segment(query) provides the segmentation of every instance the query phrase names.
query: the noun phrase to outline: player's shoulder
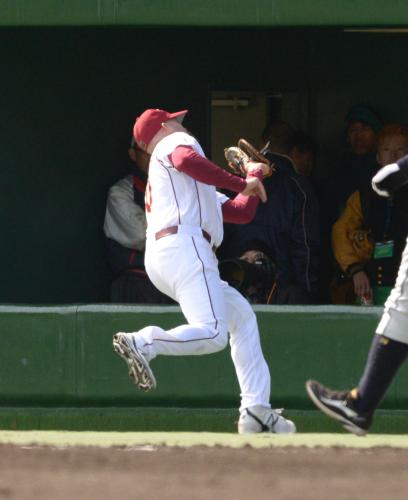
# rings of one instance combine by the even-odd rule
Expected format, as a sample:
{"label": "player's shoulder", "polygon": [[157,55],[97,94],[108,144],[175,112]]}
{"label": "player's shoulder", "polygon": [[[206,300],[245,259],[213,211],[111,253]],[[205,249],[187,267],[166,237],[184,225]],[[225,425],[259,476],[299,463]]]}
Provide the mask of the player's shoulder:
{"label": "player's shoulder", "polygon": [[176,132],[167,136],[160,141],[157,145],[154,152],[158,156],[171,154],[170,153],[179,146],[189,146],[200,152],[201,148],[198,142],[194,137],[187,133],[183,132]]}

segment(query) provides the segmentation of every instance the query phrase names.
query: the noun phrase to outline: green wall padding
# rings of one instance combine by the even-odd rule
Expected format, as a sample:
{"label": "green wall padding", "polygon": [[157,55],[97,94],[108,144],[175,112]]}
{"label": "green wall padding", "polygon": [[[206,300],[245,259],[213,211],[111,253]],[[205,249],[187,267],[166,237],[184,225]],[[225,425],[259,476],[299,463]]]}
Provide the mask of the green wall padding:
{"label": "green wall padding", "polygon": [[33,3],[22,0],[1,0],[0,5],[0,24],[21,26],[28,25],[141,25],[220,26],[356,26],[400,26],[408,23],[408,9],[404,0],[394,0],[390,3],[384,0],[310,0],[253,0],[249,2],[245,0],[177,0],[154,0],[153,2],[144,0],[121,1],[117,0],[37,0]]}
{"label": "green wall padding", "polygon": [[[185,322],[177,306],[144,307],[134,306],[83,306],[59,307],[0,307],[0,328],[3,333],[2,348],[0,352],[0,393],[3,406],[104,406],[237,408],[239,401],[239,390],[228,348],[220,353],[205,356],[183,357],[158,357],[151,363],[158,382],[157,390],[144,394],[129,381],[125,364],[112,350],[112,335],[118,331],[135,331],[149,324],[157,324],[167,329]],[[256,306],[264,353],[272,374],[272,404],[290,409],[313,409],[304,390],[305,379],[316,378],[333,387],[340,389],[350,388],[357,383],[362,372],[375,327],[379,319],[381,308],[341,307],[328,306],[292,307]],[[404,366],[384,401],[384,408],[408,409],[408,369]]]}

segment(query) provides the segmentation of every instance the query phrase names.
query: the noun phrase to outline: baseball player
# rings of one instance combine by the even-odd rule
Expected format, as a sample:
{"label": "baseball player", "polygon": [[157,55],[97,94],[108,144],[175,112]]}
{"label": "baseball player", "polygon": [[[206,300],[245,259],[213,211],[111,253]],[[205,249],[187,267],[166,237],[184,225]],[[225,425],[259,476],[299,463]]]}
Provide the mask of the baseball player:
{"label": "baseball player", "polygon": [[[262,163],[249,162],[247,179],[235,176],[218,167],[206,158],[200,145],[181,124],[188,110],[172,113],[157,109],[148,109],[135,121],[134,136],[139,146],[151,155],[146,193],[147,238],[145,260],[146,271],[156,287],[179,303],[188,323],[166,331],[158,326],[148,326],[137,332],[116,334],[113,340],[114,350],[127,362],[130,378],[142,391],[155,388],[156,382],[149,363],[157,356],[202,355],[216,352],[225,348],[229,339],[232,357],[241,391],[241,401],[238,433],[272,432],[277,433],[293,433],[296,429],[294,423],[284,418],[278,410],[272,410],[270,404],[270,373],[262,353],[256,317],[249,303],[234,289],[220,279],[217,260],[214,251],[221,243],[223,235],[223,222],[246,223],[253,217],[259,200],[266,201],[266,196],[262,181]],[[235,198],[231,200],[216,191],[216,187],[239,193]]]}
{"label": "baseball player", "polygon": [[[376,331],[368,356],[364,372],[357,388],[347,391],[333,391],[316,381],[310,380],[306,382],[306,389],[314,404],[326,414],[341,423],[346,430],[358,435],[365,435],[372,422],[374,412],[379,405],[399,368],[406,358],[408,353],[408,239],[403,253],[395,286],[386,302],[383,314]],[[386,166],[379,170],[372,180],[372,186],[377,193],[383,196],[392,196],[395,191],[408,185],[408,155],[394,163]]]}

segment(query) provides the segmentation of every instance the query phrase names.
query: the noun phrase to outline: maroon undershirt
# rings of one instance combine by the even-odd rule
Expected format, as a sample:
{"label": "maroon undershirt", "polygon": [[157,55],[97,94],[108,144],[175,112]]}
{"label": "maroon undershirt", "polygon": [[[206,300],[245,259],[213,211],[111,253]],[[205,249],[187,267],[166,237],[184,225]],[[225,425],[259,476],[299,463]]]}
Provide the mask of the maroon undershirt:
{"label": "maroon undershirt", "polygon": [[[192,148],[188,146],[178,146],[169,157],[170,160],[176,169],[188,175],[194,179],[200,182],[217,187],[240,193],[246,186],[246,180],[236,176],[222,169],[209,160],[201,156]],[[234,199],[226,201],[222,206],[222,211],[224,222],[240,224],[244,224],[250,222],[254,217],[259,201],[258,196],[245,196],[238,194]],[[263,176],[261,169],[257,169],[247,175],[250,177],[256,177],[262,180]]]}

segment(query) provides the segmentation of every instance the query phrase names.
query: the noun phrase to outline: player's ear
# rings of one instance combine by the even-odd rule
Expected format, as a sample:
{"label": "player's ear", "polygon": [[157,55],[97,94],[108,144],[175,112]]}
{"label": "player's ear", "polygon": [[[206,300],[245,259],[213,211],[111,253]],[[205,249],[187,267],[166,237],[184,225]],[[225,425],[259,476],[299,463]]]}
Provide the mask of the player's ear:
{"label": "player's ear", "polygon": [[169,132],[179,131],[181,127],[180,126],[181,124],[175,119],[171,119],[161,124],[162,128]]}

